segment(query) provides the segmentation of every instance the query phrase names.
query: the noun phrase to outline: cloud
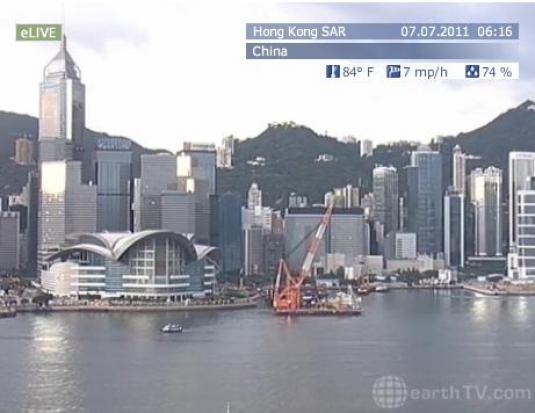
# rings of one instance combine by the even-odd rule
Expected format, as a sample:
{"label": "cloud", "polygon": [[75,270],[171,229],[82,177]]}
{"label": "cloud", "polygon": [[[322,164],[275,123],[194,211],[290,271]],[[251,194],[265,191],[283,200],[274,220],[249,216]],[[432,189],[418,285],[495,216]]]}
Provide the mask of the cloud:
{"label": "cloud", "polygon": [[[352,135],[380,142],[402,139],[426,141],[437,135],[454,134],[481,126],[500,113],[535,95],[534,81],[535,29],[528,22],[535,21],[535,5],[526,5],[522,8],[508,3],[500,8],[457,4],[439,5],[363,4],[340,7],[311,4],[278,5],[225,2],[195,2],[124,0],[104,1],[72,0],[65,3],[65,19],[71,54],[81,68],[87,96],[87,127],[134,138],[144,145],[177,150],[184,140],[217,142],[224,136],[233,134],[241,138],[256,136],[270,121],[291,120],[337,136]],[[461,81],[405,81],[395,84],[384,82],[332,81],[324,78],[325,61],[251,61],[245,59],[245,26],[246,22],[325,21],[411,21],[431,19],[430,15],[448,21],[460,20],[481,21],[518,20],[521,25],[521,81],[483,82],[469,83]],[[56,54],[57,44],[30,42],[23,44],[14,40],[14,25],[18,22],[61,22],[61,2],[53,0],[2,0],[0,4],[0,48],[6,62],[0,81],[0,109],[38,115],[38,88],[43,66]]]}

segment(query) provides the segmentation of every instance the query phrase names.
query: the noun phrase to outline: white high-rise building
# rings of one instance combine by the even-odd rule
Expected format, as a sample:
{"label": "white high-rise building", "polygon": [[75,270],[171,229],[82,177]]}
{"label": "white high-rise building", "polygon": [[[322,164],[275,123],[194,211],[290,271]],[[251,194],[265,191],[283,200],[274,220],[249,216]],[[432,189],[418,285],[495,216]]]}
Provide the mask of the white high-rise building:
{"label": "white high-rise building", "polygon": [[523,281],[531,281],[535,280],[535,183],[535,178],[529,179],[528,189],[518,190],[516,199],[517,211],[515,222],[516,243],[513,249],[508,255],[508,275],[512,280]]}
{"label": "white high-rise building", "polygon": [[528,189],[529,182],[528,178],[535,176],[535,152],[509,152],[509,194],[508,198],[509,204],[509,248],[513,249],[517,242],[516,226],[517,214],[518,191]]}
{"label": "white high-rise building", "polygon": [[247,204],[247,208],[251,210],[257,209],[262,207],[262,192],[259,188],[257,183],[253,182],[250,187],[248,191]]}
{"label": "white high-rise building", "polygon": [[360,141],[360,153],[361,157],[365,157],[372,156],[373,154],[373,142],[370,140],[364,139]]}
{"label": "white high-rise building", "polygon": [[503,186],[502,181],[502,171],[494,167],[490,167],[484,170],[478,168],[472,171],[470,175],[470,200],[474,209],[474,248],[474,252],[476,256],[501,256],[503,252],[502,247],[503,237],[502,232],[503,222],[502,199]]}
{"label": "white high-rise building", "polygon": [[456,192],[464,195],[466,192],[466,155],[462,151],[459,145],[456,145],[453,150],[453,190]]}

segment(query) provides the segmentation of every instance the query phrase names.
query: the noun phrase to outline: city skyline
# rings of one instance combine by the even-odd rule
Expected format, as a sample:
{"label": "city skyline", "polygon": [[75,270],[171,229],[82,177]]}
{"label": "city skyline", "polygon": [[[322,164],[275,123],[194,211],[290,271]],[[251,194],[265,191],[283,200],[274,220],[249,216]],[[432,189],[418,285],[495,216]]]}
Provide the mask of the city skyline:
{"label": "city skyline", "polygon": [[[372,84],[332,84],[317,75],[324,70],[323,64],[309,63],[305,71],[303,62],[247,62],[244,55],[245,37],[243,32],[247,21],[266,19],[292,21],[298,14],[312,20],[322,16],[336,18],[342,6],[310,5],[272,5],[235,8],[231,22],[220,23],[216,17],[207,18],[197,6],[166,1],[156,12],[153,8],[145,23],[141,25],[139,16],[144,15],[145,2],[134,2],[128,10],[121,1],[108,8],[98,24],[99,36],[95,36],[85,21],[88,16],[102,15],[103,5],[79,1],[76,8],[56,2],[44,5],[29,0],[11,8],[0,30],[0,45],[7,55],[17,60],[17,77],[9,71],[0,81],[0,109],[37,115],[33,86],[40,75],[38,70],[49,58],[56,44],[18,44],[9,33],[16,23],[30,19],[53,22],[64,21],[74,57],[84,69],[84,82],[87,86],[87,124],[91,129],[128,137],[147,147],[179,150],[183,141],[218,143],[223,137],[233,134],[240,139],[256,136],[272,121],[293,121],[310,127],[319,133],[340,137],[353,135],[360,139],[372,139],[375,144],[403,140],[426,142],[438,136],[453,135],[475,129],[506,110],[535,95],[531,65],[522,66],[522,81],[464,84],[455,82],[434,84],[413,82],[394,84],[387,82]],[[326,100],[336,100],[340,109],[336,111],[322,111],[319,116],[305,97],[311,81],[319,81],[319,91]],[[391,17],[372,5],[360,4],[365,21]],[[507,17],[521,21],[530,15],[529,10],[514,6],[508,10]],[[434,7],[443,11],[443,6],[419,5],[418,16],[424,21]],[[290,88],[296,97],[291,103],[278,99],[278,91]],[[232,27],[218,42],[217,50],[209,47],[213,37],[232,23]],[[376,97],[365,101],[347,101],[352,91]],[[405,4],[400,10],[402,16],[414,16],[415,9]],[[186,40],[191,32],[201,36],[195,48]],[[486,16],[499,16],[500,4],[487,10]],[[523,39],[535,37],[527,24],[522,30]],[[454,21],[460,14],[454,8],[445,15]],[[156,70],[159,75],[145,83],[144,77]],[[391,121],[378,123],[373,120],[386,114]],[[463,12],[476,15],[480,10],[475,6]],[[416,114],[419,122],[405,122],[406,118]],[[126,99],[133,91],[144,99]],[[526,42],[520,58],[532,47]],[[215,61],[225,61],[224,65],[213,66]],[[199,21],[203,22],[200,30],[194,30]],[[495,98],[486,99],[490,90]],[[237,82],[245,86],[236,89]],[[211,121],[205,121],[209,112]]]}

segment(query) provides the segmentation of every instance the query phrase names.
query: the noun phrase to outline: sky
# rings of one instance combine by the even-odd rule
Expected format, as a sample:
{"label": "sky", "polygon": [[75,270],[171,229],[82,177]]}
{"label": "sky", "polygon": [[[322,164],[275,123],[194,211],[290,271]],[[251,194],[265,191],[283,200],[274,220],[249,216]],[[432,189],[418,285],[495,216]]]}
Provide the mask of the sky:
{"label": "sky", "polygon": [[[380,143],[401,140],[427,141],[434,137],[468,131],[483,125],[499,114],[529,98],[535,99],[535,4],[441,4],[351,4],[247,2],[225,1],[211,2],[163,0],[63,0],[1,0],[0,5],[0,48],[1,52],[0,109],[38,116],[38,90],[43,68],[60,46],[54,42],[15,42],[15,24],[20,23],[63,23],[68,39],[68,49],[82,71],[82,80],[86,86],[86,124],[90,129],[128,137],[147,147],[179,150],[183,141],[219,143],[222,138],[231,134],[240,139],[257,136],[271,122],[293,121],[336,137],[352,136]],[[336,82],[324,78],[325,61],[287,61],[245,60],[245,23],[250,22],[429,22],[438,20],[448,22],[463,21],[484,22],[503,21],[520,23],[520,81],[466,81]]]}

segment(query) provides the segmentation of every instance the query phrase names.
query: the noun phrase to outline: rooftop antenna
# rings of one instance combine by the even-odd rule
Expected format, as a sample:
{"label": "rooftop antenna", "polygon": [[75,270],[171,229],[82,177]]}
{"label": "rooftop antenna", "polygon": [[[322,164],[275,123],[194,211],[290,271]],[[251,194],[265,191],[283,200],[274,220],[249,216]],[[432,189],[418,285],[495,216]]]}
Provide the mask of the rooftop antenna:
{"label": "rooftop antenna", "polygon": [[65,2],[61,2],[61,22],[62,36],[61,45],[63,49],[66,49],[66,26],[65,19],[66,21],[65,14]]}

